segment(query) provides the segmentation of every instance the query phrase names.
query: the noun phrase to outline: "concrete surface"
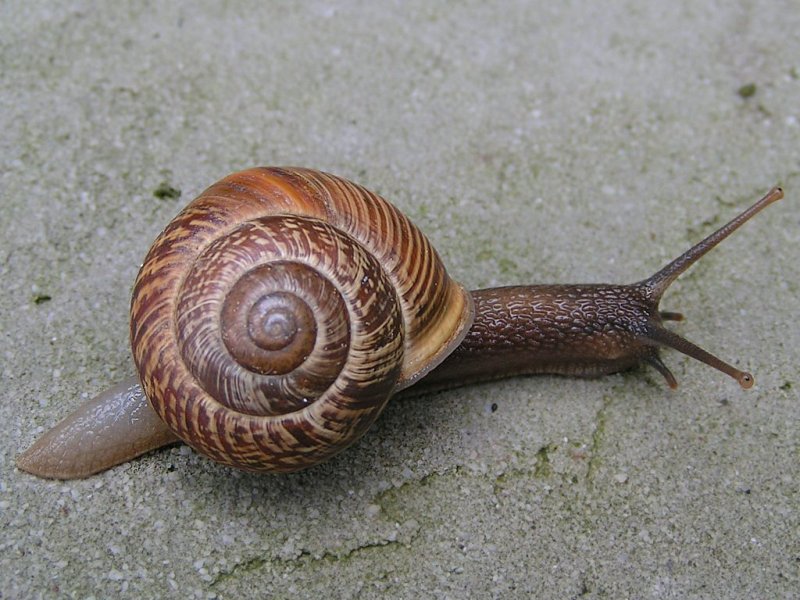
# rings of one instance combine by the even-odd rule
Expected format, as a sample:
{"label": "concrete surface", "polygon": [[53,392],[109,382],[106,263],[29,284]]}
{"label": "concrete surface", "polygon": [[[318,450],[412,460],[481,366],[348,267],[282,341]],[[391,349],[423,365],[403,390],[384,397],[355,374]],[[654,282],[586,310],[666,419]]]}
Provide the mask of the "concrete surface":
{"label": "concrete surface", "polygon": [[[478,598],[790,598],[800,596],[800,416],[798,371],[800,124],[800,7],[795,0],[673,3],[430,2],[32,2],[17,0],[0,5],[0,309],[3,441],[0,451],[0,597],[13,598],[473,597]],[[261,477],[229,472],[177,446],[81,482],[46,482],[16,471],[13,458],[41,433],[92,393],[133,372],[125,335],[129,289],[150,241],[186,201],[225,173],[257,164],[297,164],[329,170],[377,189],[409,213],[433,239],[454,276],[470,287],[538,281],[625,281],[644,277],[779,182],[788,199],[771,208],[678,281],[663,306],[688,314],[677,330],[756,374],[757,386],[745,393],[726,377],[670,351],[664,357],[682,384],[674,393],[649,369],[591,381],[541,377],[487,384],[393,404],[363,441],[322,467],[293,476]],[[168,186],[180,190],[180,198],[154,197]]]}

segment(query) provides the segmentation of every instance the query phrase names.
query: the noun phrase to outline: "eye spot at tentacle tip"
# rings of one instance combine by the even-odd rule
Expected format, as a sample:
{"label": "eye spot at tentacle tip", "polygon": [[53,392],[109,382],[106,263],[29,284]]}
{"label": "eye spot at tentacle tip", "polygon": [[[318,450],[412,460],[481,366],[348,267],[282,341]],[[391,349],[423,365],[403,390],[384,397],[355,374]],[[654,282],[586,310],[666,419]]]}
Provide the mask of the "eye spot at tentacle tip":
{"label": "eye spot at tentacle tip", "polygon": [[742,372],[737,379],[740,385],[743,389],[747,389],[751,388],[754,384],[754,378],[751,374],[746,372]]}

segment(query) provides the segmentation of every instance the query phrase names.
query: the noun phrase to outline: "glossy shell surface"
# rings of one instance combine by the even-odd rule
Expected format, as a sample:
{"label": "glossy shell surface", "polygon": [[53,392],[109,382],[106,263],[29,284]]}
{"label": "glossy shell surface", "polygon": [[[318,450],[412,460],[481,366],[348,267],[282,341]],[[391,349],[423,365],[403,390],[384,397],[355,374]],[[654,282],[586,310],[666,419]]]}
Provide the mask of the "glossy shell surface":
{"label": "glossy shell surface", "polygon": [[474,314],[470,295],[447,275],[439,257],[424,235],[403,215],[382,198],[349,181],[317,171],[293,168],[259,168],[232,174],[207,189],[178,215],[152,245],[135,284],[131,310],[131,343],[140,378],[153,408],[176,434],[199,451],[220,462],[255,471],[292,471],[323,461],[360,437],[377,417],[393,393],[413,383],[439,364],[465,336]]}

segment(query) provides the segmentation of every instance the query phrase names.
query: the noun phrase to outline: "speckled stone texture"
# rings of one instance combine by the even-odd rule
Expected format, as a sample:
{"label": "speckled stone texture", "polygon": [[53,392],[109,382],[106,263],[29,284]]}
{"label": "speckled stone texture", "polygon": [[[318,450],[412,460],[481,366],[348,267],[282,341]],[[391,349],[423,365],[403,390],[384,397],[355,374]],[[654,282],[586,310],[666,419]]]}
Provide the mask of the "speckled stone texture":
{"label": "speckled stone texture", "polygon": [[[0,5],[0,414],[7,430],[0,447],[0,594],[4,598],[221,598],[322,596],[340,598],[793,598],[800,588],[800,410],[798,377],[800,248],[800,5],[793,0],[566,3],[525,1],[409,2],[35,2],[12,0]],[[682,385],[672,393],[654,371],[645,369],[591,381],[549,377],[515,379],[391,403],[372,430],[355,446],[319,468],[288,476],[251,476],[217,466],[181,446],[168,449],[83,481],[53,483],[16,471],[13,458],[43,431],[89,396],[134,372],[127,340],[129,291],[150,242],[188,200],[228,172],[260,164],[300,165],[327,170],[372,188],[398,205],[432,238],[451,274],[470,288],[530,282],[631,281],[644,278],[778,183],[787,195],[676,282],[661,306],[688,316],[673,328],[756,376],[756,386],[747,392],[721,374],[669,351],[664,358]]]}

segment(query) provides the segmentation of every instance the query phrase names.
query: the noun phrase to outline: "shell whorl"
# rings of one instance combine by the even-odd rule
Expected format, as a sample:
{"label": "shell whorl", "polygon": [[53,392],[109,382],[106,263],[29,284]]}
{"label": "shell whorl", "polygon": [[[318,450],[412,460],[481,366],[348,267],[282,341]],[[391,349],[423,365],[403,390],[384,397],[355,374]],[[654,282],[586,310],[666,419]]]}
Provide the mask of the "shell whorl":
{"label": "shell whorl", "polygon": [[435,250],[418,229],[382,198],[346,180],[315,171],[290,168],[260,168],[233,174],[210,187],[179,214],[154,243],[136,280],[131,309],[131,343],[142,383],[155,411],[180,438],[217,461],[253,471],[293,471],[326,459],[360,437],[382,410],[391,394],[415,381],[441,362],[466,334],[473,310],[469,294],[448,276]]}

